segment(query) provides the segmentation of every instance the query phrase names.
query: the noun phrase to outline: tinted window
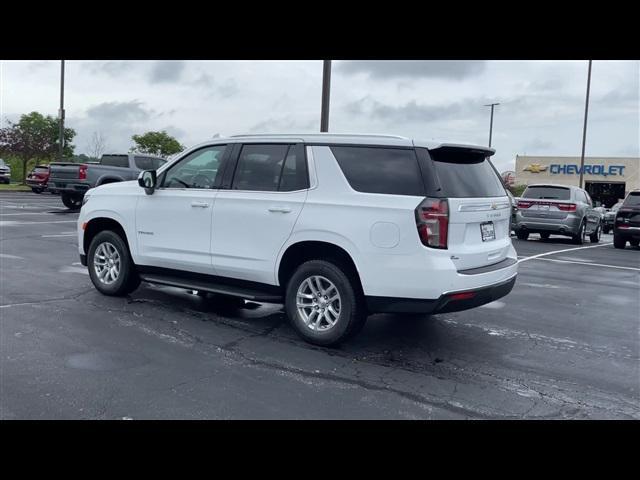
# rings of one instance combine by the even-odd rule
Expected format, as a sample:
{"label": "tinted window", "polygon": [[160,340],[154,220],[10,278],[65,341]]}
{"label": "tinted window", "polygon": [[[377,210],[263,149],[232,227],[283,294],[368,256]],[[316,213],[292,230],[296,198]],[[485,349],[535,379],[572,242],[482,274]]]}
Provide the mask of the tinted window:
{"label": "tinted window", "polygon": [[640,192],[631,192],[628,196],[624,202],[624,206],[640,206]]}
{"label": "tinted window", "polygon": [[134,160],[135,160],[135,164],[138,169],[145,170],[152,170],[154,169],[154,165],[151,158],[147,157],[140,157],[136,156]]}
{"label": "tinted window", "polygon": [[100,164],[109,166],[124,167],[129,167],[129,161],[127,155],[103,155],[101,159]]}
{"label": "tinted window", "polygon": [[337,146],[331,146],[331,150],[346,178],[353,189],[360,192],[420,196],[424,195],[424,187],[414,149]]}
{"label": "tinted window", "polygon": [[34,170],[35,173],[48,173],[49,169],[48,167],[35,167]]}
{"label": "tinted window", "polygon": [[570,189],[562,187],[546,186],[531,186],[526,189],[523,194],[522,198],[541,199],[568,200],[570,200]]}
{"label": "tinted window", "polygon": [[290,145],[266,144],[264,145],[244,145],[240,153],[232,184],[232,189],[254,191],[277,191],[279,186],[280,178],[286,156]]}
{"label": "tinted window", "polygon": [[220,171],[221,162],[227,145],[217,145],[204,148],[191,153],[167,170],[162,186],[166,188],[212,188],[217,182]]}
{"label": "tinted window", "polygon": [[307,171],[305,154],[303,145],[290,146],[282,171],[278,191],[292,191],[305,189],[309,187],[308,175]]}
{"label": "tinted window", "polygon": [[168,161],[164,159],[154,158],[153,158],[151,159],[153,166],[153,168],[156,169],[160,168],[163,165]]}
{"label": "tinted window", "polygon": [[501,179],[483,152],[478,153],[458,148],[440,148],[429,151],[438,181],[445,195],[449,197],[459,198],[472,197],[491,197],[506,196],[506,192]]}

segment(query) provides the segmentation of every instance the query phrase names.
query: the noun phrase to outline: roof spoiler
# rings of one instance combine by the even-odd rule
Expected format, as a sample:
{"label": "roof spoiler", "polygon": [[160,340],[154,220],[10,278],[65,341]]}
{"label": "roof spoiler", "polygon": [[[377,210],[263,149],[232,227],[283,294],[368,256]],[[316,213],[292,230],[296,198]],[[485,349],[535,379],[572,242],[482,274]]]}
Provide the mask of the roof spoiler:
{"label": "roof spoiler", "polygon": [[494,155],[496,151],[492,148],[483,146],[475,145],[456,144],[448,143],[443,143],[434,148],[429,148],[430,151],[438,150],[445,151],[459,151],[464,150],[473,153],[482,154],[488,157]]}

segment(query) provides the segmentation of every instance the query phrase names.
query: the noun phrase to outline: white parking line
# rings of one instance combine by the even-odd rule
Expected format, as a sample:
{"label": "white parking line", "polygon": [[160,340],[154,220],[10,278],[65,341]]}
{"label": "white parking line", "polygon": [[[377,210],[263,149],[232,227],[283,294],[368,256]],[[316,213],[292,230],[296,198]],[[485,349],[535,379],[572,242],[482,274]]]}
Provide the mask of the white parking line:
{"label": "white parking line", "polygon": [[[628,267],[611,265],[586,262],[566,260],[553,259],[543,258],[536,258],[536,260],[546,261],[551,262],[576,264],[583,265],[599,267],[618,269],[626,270],[639,271],[640,273],[640,268]],[[527,258],[533,258],[532,256]]]}
{"label": "white parking line", "polygon": [[0,217],[11,216],[35,215],[54,215],[53,213],[47,212],[26,212],[22,213],[0,213]]}
{"label": "white parking line", "polygon": [[7,254],[4,254],[0,253],[0,258],[15,259],[19,259],[23,260],[25,258],[23,257]]}
{"label": "white parking line", "polygon": [[38,222],[31,222],[9,221],[0,221],[0,226],[8,226],[27,225],[48,224],[71,223],[77,223],[77,220],[69,220],[67,221],[60,221]]}
{"label": "white parking line", "polygon": [[523,257],[517,261],[519,263],[524,262],[530,260],[537,259],[546,256],[561,253],[586,249],[595,248],[612,245],[612,241],[611,243],[603,243],[601,244],[582,247],[577,247],[568,249],[558,250],[543,253],[527,257]]}

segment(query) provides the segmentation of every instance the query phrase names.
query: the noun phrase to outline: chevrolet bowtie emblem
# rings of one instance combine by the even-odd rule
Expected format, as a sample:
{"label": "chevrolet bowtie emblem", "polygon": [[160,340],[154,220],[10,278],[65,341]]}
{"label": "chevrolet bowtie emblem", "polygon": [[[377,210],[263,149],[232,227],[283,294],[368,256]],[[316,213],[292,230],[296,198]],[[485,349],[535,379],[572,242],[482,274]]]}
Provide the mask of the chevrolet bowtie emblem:
{"label": "chevrolet bowtie emblem", "polygon": [[538,164],[531,164],[529,165],[522,170],[524,171],[528,171],[532,173],[539,173],[547,170],[548,168],[549,167]]}

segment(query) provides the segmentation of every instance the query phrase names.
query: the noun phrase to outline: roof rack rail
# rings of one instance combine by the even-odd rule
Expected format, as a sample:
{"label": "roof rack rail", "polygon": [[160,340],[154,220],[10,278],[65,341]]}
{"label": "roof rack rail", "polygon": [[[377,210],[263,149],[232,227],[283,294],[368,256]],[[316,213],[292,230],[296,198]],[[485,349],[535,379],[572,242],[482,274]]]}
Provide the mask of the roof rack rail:
{"label": "roof rack rail", "polygon": [[230,138],[245,137],[280,137],[284,136],[288,137],[311,136],[325,136],[348,137],[378,137],[383,138],[408,139],[407,137],[400,136],[396,135],[376,134],[355,134],[339,133],[324,132],[320,133],[297,133],[285,134],[279,133],[273,134],[274,133],[257,134],[249,134],[231,135]]}

